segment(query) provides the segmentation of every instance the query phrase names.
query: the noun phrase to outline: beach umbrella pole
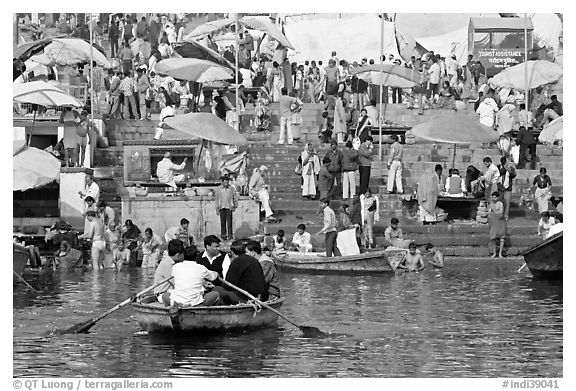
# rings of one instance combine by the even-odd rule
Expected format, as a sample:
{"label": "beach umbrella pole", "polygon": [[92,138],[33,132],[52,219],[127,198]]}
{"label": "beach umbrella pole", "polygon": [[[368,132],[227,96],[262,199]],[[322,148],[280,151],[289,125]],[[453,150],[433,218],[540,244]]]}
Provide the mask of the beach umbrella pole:
{"label": "beach umbrella pole", "polygon": [[524,16],[524,36],[525,44],[524,63],[524,67],[525,75],[524,73],[525,81],[525,104],[527,112],[529,109],[529,100],[528,93],[529,95],[528,82],[528,62],[527,64],[528,58],[527,54],[528,52],[528,41],[527,26],[528,22],[527,13],[525,13]]}
{"label": "beach umbrella pole", "polygon": [[380,67],[379,90],[380,100],[379,109],[379,160],[382,161],[382,104],[383,86],[382,82],[383,72],[383,62],[384,30],[384,14],[380,14],[381,18],[381,34],[380,39],[381,37],[380,54]]}
{"label": "beach umbrella pole", "polygon": [[239,65],[239,39],[238,26],[239,28],[238,19],[238,15],[236,12],[235,17],[235,41],[236,45],[235,56],[235,81],[236,87],[235,94],[236,98],[235,113],[236,117],[235,126],[236,131],[239,131],[240,116],[239,109],[239,88],[238,81]]}

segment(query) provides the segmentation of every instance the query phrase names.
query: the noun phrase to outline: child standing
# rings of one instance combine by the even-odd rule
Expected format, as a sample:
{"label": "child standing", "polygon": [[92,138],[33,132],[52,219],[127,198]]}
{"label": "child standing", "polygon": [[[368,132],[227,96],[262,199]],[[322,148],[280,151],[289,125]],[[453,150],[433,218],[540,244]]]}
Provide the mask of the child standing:
{"label": "child standing", "polygon": [[284,230],[278,230],[277,235],[274,235],[273,238],[274,242],[273,243],[273,253],[277,256],[284,256],[286,255],[285,242],[285,237],[284,239],[285,234]]}
{"label": "child standing", "polygon": [[[493,245],[493,253],[491,258],[499,258],[503,257],[502,251],[503,251],[506,229],[506,222],[504,218],[504,208],[503,204],[499,199],[499,192],[494,192],[491,194],[492,200],[488,207],[489,217],[489,228],[491,244],[491,248]],[[496,251],[496,243],[499,243],[499,249],[498,254]]]}

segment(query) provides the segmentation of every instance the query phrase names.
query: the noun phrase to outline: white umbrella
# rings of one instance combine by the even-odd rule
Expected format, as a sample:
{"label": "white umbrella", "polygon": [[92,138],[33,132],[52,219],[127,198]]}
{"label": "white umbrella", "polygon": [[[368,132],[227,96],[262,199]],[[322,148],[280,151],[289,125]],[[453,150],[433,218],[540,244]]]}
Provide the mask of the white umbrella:
{"label": "white umbrella", "polygon": [[511,88],[524,91],[526,88],[526,69],[527,71],[528,83],[527,88],[532,89],[550,83],[558,81],[563,76],[563,66],[544,60],[533,60],[524,62],[508,68],[502,71],[489,80],[489,84],[496,86],[496,87]]}
{"label": "white umbrella", "polygon": [[96,64],[105,68],[110,68],[110,64],[106,57],[99,50],[95,50],[90,44],[82,39],[68,38],[58,38],[44,48],[44,53],[32,56],[31,60],[44,65],[49,66],[58,65],[63,66],[74,65],[83,62],[90,62],[91,58],[91,49],[92,47],[92,59]]}
{"label": "white umbrella", "polygon": [[563,116],[562,116],[552,121],[545,127],[543,129],[540,133],[538,138],[540,142],[553,144],[556,140],[563,140]]}
{"label": "white umbrella", "polygon": [[40,105],[46,107],[70,106],[79,108],[84,106],[80,102],[70,95],[51,84],[43,81],[33,81],[33,82],[14,84],[13,87],[13,100],[22,103],[28,103]]}
{"label": "white umbrella", "polygon": [[54,181],[59,181],[61,163],[58,159],[48,152],[32,147],[26,146],[24,141],[13,141],[13,191],[23,191],[45,185]]}
{"label": "white umbrella", "polygon": [[233,70],[229,68],[219,65],[210,61],[191,58],[170,58],[161,61],[155,65],[155,69],[156,73],[173,77],[175,79],[191,81],[202,83],[221,80],[227,80],[233,77]]}

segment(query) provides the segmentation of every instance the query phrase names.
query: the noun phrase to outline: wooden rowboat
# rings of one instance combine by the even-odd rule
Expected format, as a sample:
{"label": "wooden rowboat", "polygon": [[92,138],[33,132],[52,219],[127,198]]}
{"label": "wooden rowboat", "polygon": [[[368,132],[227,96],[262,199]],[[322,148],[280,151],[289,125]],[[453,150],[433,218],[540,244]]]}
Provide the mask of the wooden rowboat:
{"label": "wooden rowboat", "polygon": [[276,259],[277,264],[281,270],[301,271],[325,273],[371,273],[394,272],[405,256],[407,250],[396,250],[386,251],[382,250],[380,251],[372,251],[361,254],[336,257],[326,257],[324,253],[319,253],[311,252],[307,253],[293,252],[288,251],[286,257]]}
{"label": "wooden rowboat", "polygon": [[563,233],[560,232],[548,238],[541,243],[523,252],[524,259],[526,264],[535,279],[563,279]]}
{"label": "wooden rowboat", "polygon": [[[206,332],[212,333],[273,327],[277,324],[278,315],[264,308],[249,304],[243,304],[220,306],[200,306],[177,309],[167,307],[157,302],[154,297],[154,302],[138,302],[132,303],[139,324],[142,329],[150,333],[159,333],[180,334]],[[281,307],[284,297],[265,302],[278,311]]]}
{"label": "wooden rowboat", "polygon": [[23,275],[22,274],[27,263],[29,258],[29,250],[25,247],[15,243],[13,243],[13,271],[19,275]]}

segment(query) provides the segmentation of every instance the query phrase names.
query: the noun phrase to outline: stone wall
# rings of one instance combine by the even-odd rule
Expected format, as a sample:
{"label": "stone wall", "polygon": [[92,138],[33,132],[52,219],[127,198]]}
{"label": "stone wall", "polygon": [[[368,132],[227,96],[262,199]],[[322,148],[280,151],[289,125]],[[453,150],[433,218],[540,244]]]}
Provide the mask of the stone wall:
{"label": "stone wall", "polygon": [[[162,237],[168,228],[179,225],[180,219],[185,218],[190,221],[190,231],[197,242],[201,240],[206,236],[211,234],[220,235],[220,218],[216,213],[214,197],[206,196],[173,196],[169,197],[158,194],[150,194],[146,196],[128,196],[122,197],[122,221],[130,219],[143,231],[148,227]],[[256,234],[259,227],[259,205],[247,197],[240,197],[238,209],[233,213],[233,229],[235,237],[246,237]]]}

